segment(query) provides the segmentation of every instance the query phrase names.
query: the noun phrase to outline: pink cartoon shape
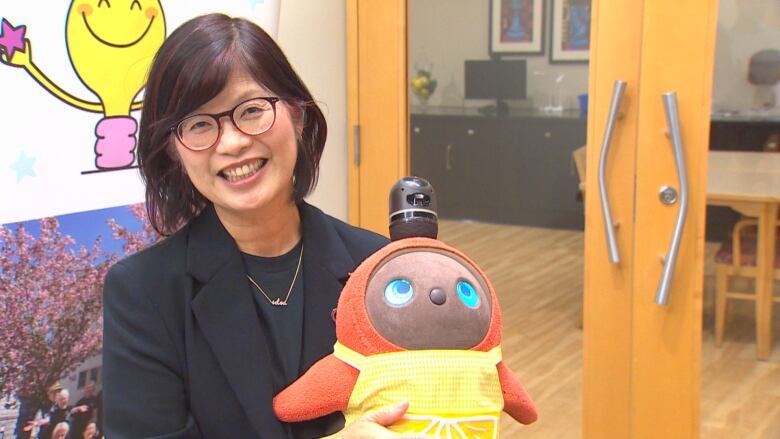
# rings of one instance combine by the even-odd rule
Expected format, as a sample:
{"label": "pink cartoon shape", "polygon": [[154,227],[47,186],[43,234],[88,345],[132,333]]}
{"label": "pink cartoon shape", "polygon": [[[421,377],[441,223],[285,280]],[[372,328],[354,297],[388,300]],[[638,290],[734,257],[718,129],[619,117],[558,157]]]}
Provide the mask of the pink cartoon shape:
{"label": "pink cartoon shape", "polygon": [[95,145],[95,150],[96,156],[95,163],[97,168],[102,169],[114,169],[128,167],[132,165],[135,159],[135,155],[137,122],[134,118],[125,116],[117,116],[104,118],[98,122],[95,130],[97,138]]}
{"label": "pink cartoon shape", "polygon": [[2,34],[0,34],[0,48],[6,51],[8,60],[11,60],[15,51],[18,50],[24,52],[24,38],[26,29],[26,25],[21,25],[15,28],[9,21],[4,18],[1,25],[2,29]]}

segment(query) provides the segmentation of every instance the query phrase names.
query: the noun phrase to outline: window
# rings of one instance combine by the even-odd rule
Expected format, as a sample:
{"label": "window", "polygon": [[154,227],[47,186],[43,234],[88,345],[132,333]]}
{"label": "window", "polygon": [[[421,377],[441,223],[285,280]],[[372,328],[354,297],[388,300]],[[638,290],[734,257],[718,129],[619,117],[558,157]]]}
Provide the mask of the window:
{"label": "window", "polygon": [[77,389],[83,389],[88,382],[92,382],[99,383],[101,367],[96,367],[91,369],[79,372],[77,387]]}

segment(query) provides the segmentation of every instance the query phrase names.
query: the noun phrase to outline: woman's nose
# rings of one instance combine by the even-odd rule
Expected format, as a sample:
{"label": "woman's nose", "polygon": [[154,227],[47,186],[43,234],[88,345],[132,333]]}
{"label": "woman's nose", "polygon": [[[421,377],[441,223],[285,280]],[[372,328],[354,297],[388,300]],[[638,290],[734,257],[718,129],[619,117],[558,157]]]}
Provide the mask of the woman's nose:
{"label": "woman's nose", "polygon": [[253,140],[253,136],[248,135],[237,129],[229,118],[226,117],[220,121],[221,125],[221,135],[217,143],[216,148],[220,153],[229,154],[236,154],[252,144]]}

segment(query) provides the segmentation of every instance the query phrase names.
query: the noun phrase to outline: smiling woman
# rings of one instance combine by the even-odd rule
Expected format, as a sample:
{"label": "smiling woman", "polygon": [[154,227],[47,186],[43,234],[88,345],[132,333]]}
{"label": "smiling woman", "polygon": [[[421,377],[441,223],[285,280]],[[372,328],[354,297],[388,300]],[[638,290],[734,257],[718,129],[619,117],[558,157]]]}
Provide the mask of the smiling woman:
{"label": "smiling woman", "polygon": [[[387,242],[383,237],[345,224],[303,201],[315,187],[328,127],[318,104],[273,39],[252,21],[213,13],[190,20],[173,32],[158,51],[148,76],[139,135],[139,165],[146,187],[147,210],[153,227],[170,238],[115,265],[106,278],[103,358],[106,435],[112,439],[162,437],[173,439],[224,438],[319,438],[341,429],[345,420],[337,414],[295,424],[282,423],[273,413],[272,398],[333,348],[336,336],[331,311],[336,307],[343,280],[360,262]],[[357,427],[381,434],[386,430],[368,419]],[[404,413],[396,409],[385,420],[390,424]],[[367,437],[354,429],[339,437]]]}

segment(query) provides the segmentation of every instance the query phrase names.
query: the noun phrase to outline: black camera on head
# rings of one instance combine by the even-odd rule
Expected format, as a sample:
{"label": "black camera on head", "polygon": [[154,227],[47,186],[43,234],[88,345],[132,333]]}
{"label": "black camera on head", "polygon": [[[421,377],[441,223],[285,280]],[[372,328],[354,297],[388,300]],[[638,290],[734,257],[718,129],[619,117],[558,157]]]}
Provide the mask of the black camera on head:
{"label": "black camera on head", "polygon": [[438,234],[437,209],[434,187],[424,178],[410,176],[400,179],[392,188],[389,197],[389,227],[391,240],[395,241],[400,239],[412,237],[425,237],[436,239]]}

